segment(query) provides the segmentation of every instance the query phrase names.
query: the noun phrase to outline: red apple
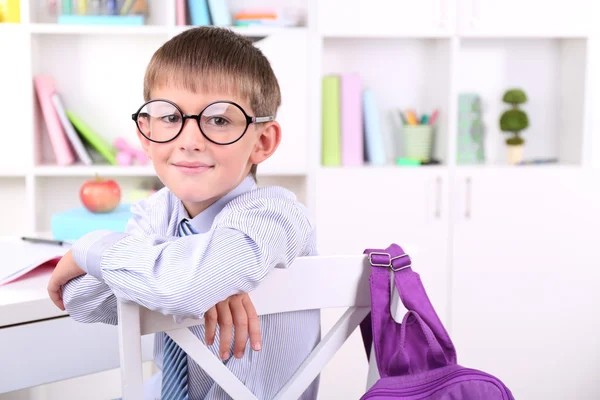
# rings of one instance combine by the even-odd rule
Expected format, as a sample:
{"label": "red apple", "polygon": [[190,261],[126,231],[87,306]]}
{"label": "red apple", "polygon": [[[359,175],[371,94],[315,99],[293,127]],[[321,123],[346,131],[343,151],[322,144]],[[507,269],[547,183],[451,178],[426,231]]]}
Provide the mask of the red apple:
{"label": "red apple", "polygon": [[112,211],[119,205],[121,197],[121,193],[119,185],[113,179],[104,179],[97,176],[96,179],[87,181],[83,183],[80,189],[80,199],[86,209],[94,213],[107,213]]}

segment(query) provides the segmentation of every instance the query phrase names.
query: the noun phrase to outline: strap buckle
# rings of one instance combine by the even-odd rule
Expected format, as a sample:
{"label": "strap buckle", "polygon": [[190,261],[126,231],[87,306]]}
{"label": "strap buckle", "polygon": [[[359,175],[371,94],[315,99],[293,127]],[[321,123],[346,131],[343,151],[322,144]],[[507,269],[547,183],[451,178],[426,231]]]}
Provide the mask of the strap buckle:
{"label": "strap buckle", "polygon": [[[380,267],[389,267],[392,271],[396,272],[401,270],[407,268],[411,267],[411,264],[409,255],[405,253],[404,254],[393,257],[387,252],[371,252],[368,256],[369,262],[371,266]],[[408,256],[409,260],[409,265],[403,265],[399,267],[395,268],[393,265],[393,261],[399,259],[403,258]],[[380,262],[373,262],[373,255],[387,256],[387,262],[384,263]]]}

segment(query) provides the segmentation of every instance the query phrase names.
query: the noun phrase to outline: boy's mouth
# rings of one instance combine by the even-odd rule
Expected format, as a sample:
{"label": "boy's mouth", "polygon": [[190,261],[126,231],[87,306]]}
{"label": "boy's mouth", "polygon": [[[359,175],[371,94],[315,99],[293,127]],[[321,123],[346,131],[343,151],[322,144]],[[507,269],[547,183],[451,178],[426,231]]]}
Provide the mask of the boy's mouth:
{"label": "boy's mouth", "polygon": [[199,162],[190,162],[182,161],[173,163],[173,166],[181,172],[187,174],[199,174],[204,172],[212,168],[212,165],[207,164]]}

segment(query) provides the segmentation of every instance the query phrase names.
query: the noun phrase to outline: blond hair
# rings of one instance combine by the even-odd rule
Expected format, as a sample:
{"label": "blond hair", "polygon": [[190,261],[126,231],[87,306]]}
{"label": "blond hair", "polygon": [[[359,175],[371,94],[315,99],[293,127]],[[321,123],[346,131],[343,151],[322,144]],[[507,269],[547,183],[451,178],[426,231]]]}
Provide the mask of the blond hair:
{"label": "blond hair", "polygon": [[[248,101],[252,109],[246,112],[255,116],[275,116],[282,101],[278,82],[268,60],[258,48],[253,45],[252,41],[225,28],[203,26],[186,30],[163,44],[154,54],[146,70],[143,93],[145,101],[151,100],[151,90],[163,86],[176,87],[194,92],[218,90],[237,95]],[[250,173],[256,180],[256,165],[252,165]]]}

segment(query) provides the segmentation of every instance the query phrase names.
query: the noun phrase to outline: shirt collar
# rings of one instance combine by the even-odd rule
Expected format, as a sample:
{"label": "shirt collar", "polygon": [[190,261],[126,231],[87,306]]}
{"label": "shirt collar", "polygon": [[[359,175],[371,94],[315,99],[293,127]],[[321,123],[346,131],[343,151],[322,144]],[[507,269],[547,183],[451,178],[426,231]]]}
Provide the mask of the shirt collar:
{"label": "shirt collar", "polygon": [[189,220],[190,223],[197,233],[204,233],[209,231],[215,218],[221,211],[231,200],[240,195],[256,188],[256,181],[250,176],[248,176],[237,186],[225,195],[217,200],[206,209],[192,219],[191,218],[180,200],[178,202],[178,226],[184,218]]}

